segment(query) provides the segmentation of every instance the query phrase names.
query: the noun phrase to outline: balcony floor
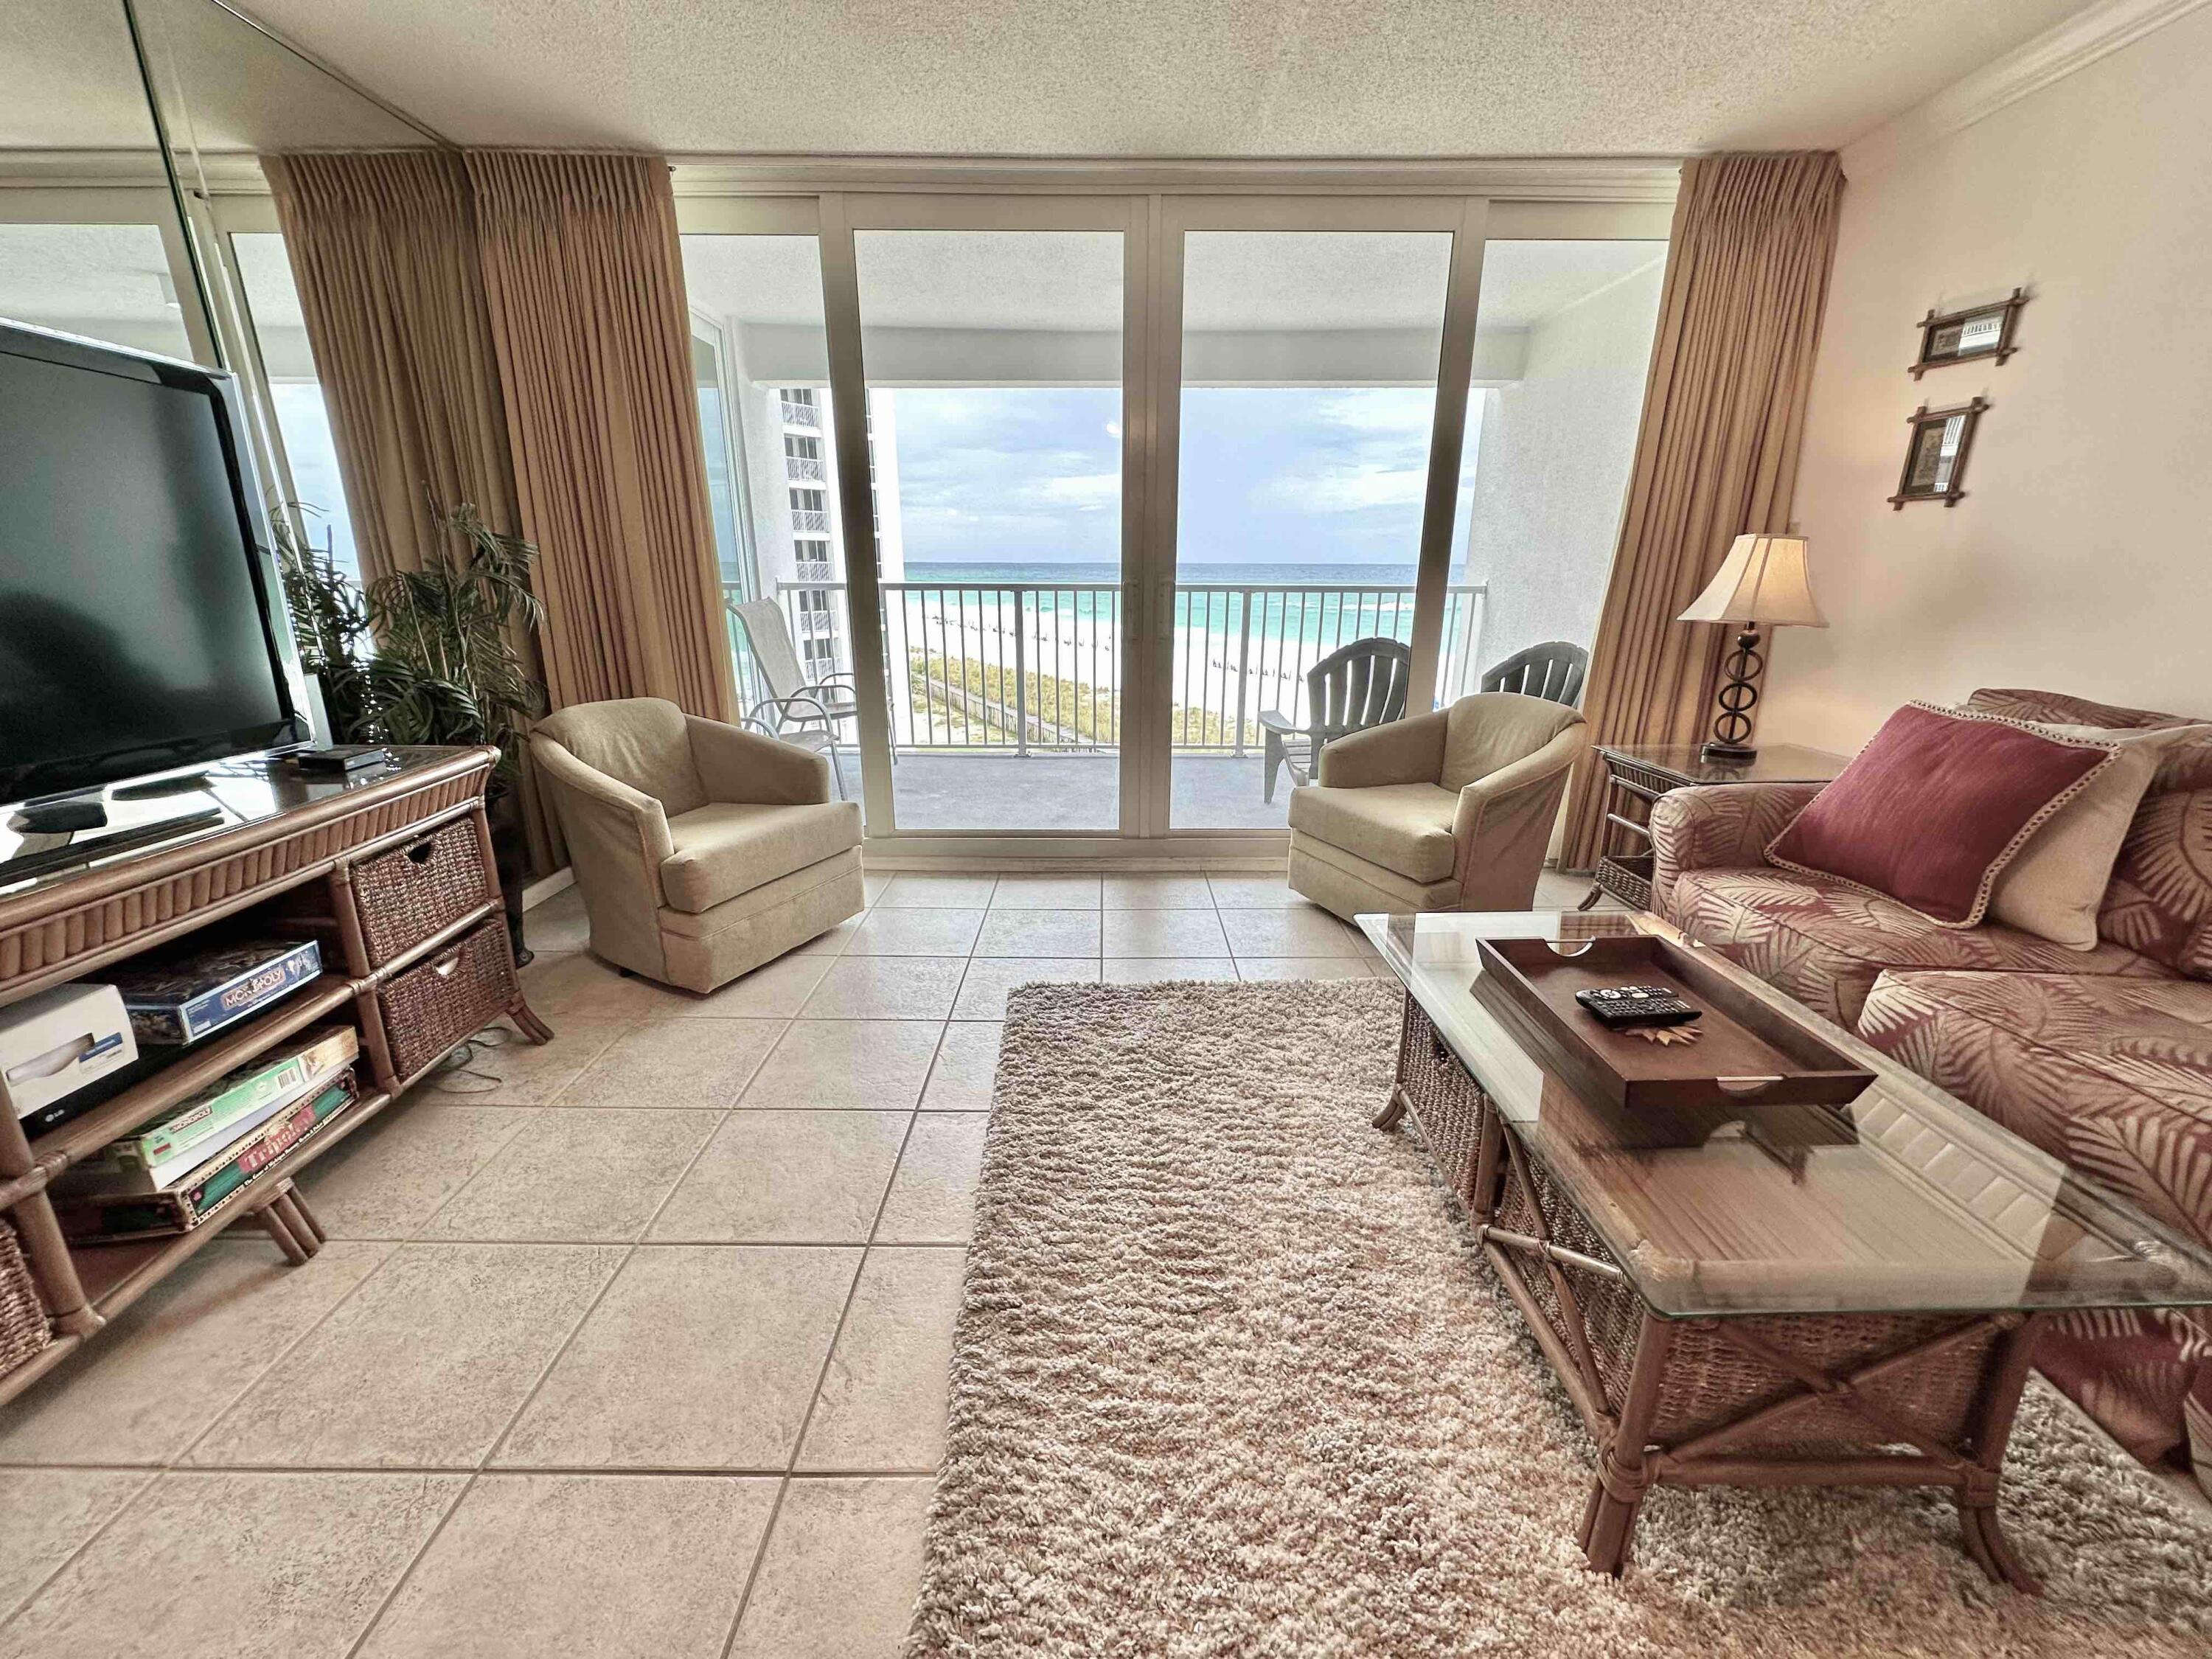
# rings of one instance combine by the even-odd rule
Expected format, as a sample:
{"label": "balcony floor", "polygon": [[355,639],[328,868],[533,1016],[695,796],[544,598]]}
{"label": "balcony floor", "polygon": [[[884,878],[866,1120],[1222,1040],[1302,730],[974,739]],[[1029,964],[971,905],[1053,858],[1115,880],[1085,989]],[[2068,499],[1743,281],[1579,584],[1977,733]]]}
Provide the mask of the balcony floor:
{"label": "balcony floor", "polygon": [[[1111,832],[1118,828],[1119,758],[1112,755],[900,755],[893,772],[900,830],[1089,830]],[[1174,760],[1172,823],[1176,829],[1285,829],[1291,786],[1287,775],[1280,778],[1273,803],[1262,801],[1260,757],[1177,757]],[[842,750],[837,760],[848,799],[861,798],[858,754]]]}

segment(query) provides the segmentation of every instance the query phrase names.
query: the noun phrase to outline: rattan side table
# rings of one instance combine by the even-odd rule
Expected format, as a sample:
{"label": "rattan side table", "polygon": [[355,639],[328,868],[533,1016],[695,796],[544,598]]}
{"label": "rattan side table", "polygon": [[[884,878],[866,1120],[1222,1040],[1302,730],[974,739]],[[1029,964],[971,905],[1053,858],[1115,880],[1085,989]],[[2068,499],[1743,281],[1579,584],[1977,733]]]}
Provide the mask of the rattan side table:
{"label": "rattan side table", "polygon": [[1753,760],[1736,764],[1705,761],[1697,744],[1678,745],[1598,745],[1595,750],[1606,769],[1605,821],[1590,891],[1578,908],[1587,910],[1607,894],[1638,909],[1650,908],[1653,855],[1648,823],[1651,804],[1661,795],[1677,788],[1748,782],[1824,783],[1836,777],[1848,763],[1846,757],[1799,745],[1777,744],[1760,750]]}

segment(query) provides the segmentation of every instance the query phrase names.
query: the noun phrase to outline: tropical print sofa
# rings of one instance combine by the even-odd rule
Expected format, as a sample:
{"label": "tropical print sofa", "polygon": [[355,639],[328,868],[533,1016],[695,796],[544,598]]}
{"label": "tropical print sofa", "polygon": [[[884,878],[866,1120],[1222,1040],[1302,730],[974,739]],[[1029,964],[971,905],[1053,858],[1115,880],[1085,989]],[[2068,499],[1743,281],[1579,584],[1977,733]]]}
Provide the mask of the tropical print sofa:
{"label": "tropical print sofa", "polygon": [[[2017,1133],[2203,1243],[2212,1246],[2212,742],[2170,749],[2134,818],[2100,911],[2096,948],[2078,952],[1993,922],[1967,930],[1943,927],[1887,899],[1767,865],[1763,849],[1817,792],[1818,785],[1736,785],[1674,792],[1654,806],[1653,908],[1664,917]],[[2212,1491],[2212,1323],[2200,1315],[2081,1313],[2059,1319],[2039,1348],[2041,1369],[2140,1458],[2189,1465]],[[2035,690],[1982,690],[1966,708],[2057,724],[2143,730],[2198,721]]]}

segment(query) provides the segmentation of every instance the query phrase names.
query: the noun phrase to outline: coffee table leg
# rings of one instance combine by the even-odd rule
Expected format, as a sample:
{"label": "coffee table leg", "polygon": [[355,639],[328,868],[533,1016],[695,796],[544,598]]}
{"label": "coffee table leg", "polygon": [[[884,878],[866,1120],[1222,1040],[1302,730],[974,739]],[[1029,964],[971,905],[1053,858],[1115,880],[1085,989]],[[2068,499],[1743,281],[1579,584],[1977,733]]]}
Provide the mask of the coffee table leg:
{"label": "coffee table leg", "polygon": [[1674,1324],[1644,1314],[1615,1431],[1600,1448],[1596,1475],[1577,1536],[1591,1569],[1620,1577],[1627,1560],[1644,1491],[1649,1482],[1647,1444],[1674,1341]]}
{"label": "coffee table leg", "polygon": [[2049,1315],[2027,1315],[2006,1338],[1990,1369],[1977,1412],[1970,1484],[1960,1489],[1957,1497],[1964,1551],[1990,1578],[2028,1595],[2041,1593],[2041,1583],[2022,1565],[2004,1535],[1996,1511],[2002,1465],[2036,1346]]}
{"label": "coffee table leg", "polygon": [[1371,1121],[1373,1127],[1386,1131],[1395,1128],[1406,1115],[1408,1109],[1406,1097],[1402,1087],[1394,1085],[1389,1097],[1383,1109]]}

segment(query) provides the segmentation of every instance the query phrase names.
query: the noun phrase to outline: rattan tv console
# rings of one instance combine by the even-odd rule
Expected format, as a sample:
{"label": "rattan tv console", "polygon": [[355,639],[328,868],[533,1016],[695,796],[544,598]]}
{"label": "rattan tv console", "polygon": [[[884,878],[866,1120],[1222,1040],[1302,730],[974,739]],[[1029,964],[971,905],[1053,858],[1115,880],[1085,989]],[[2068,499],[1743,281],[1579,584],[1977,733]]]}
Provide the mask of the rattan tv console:
{"label": "rattan tv console", "polygon": [[[465,1038],[503,1014],[541,1043],[552,1035],[529,1009],[516,976],[483,805],[495,749],[401,749],[396,767],[373,779],[311,779],[254,757],[222,764],[191,786],[194,803],[220,805],[224,822],[180,842],[123,854],[84,869],[0,889],[0,1006],[234,917],[319,939],[322,976],[261,1012],[179,1052],[176,1060],[85,1113],[35,1137],[0,1112],[0,1402],[52,1370],[119,1312],[233,1223],[250,1217],[294,1262],[314,1255],[323,1235],[290,1176],[394,1101]],[[358,1097],[186,1232],[118,1243],[74,1244],[63,1237],[46,1188],[67,1167],[313,1024],[349,1020],[359,1027]]]}
{"label": "rattan tv console", "polygon": [[1649,915],[1523,913],[1360,918],[1407,991],[1395,1085],[1376,1126],[1413,1118],[1480,1247],[1596,1443],[1596,1468],[1577,1536],[1592,1568],[1619,1573],[1627,1559],[1643,1495],[1652,1485],[1936,1486],[1954,1495],[1965,1552],[1992,1577],[2027,1590],[2036,1587],[2004,1540],[1996,1512],[2006,1446],[2042,1326],[2058,1310],[2212,1304],[2212,1257],[1711,951],[1698,955],[1874,1074],[1874,1083],[1846,1105],[1629,1109],[1571,1085],[1473,990],[1483,937],[1547,940],[1565,956],[1594,938],[1640,931],[1680,938]]}

